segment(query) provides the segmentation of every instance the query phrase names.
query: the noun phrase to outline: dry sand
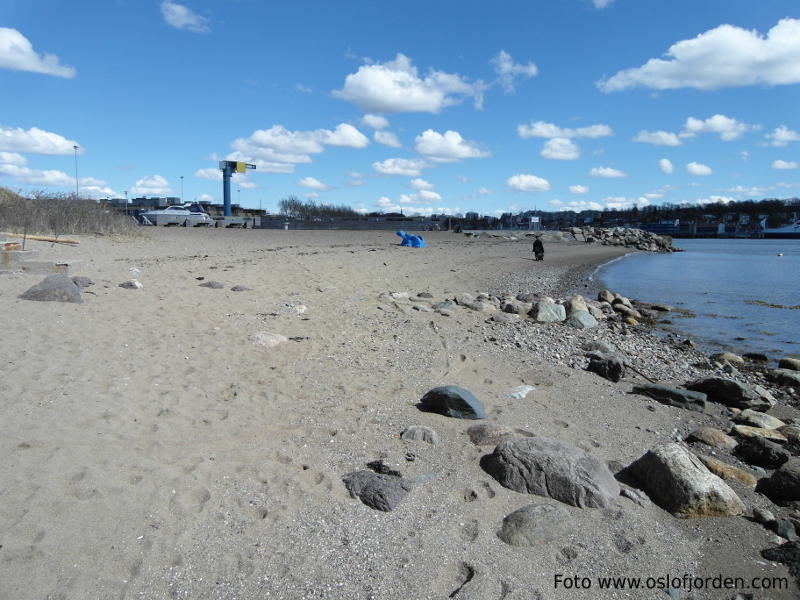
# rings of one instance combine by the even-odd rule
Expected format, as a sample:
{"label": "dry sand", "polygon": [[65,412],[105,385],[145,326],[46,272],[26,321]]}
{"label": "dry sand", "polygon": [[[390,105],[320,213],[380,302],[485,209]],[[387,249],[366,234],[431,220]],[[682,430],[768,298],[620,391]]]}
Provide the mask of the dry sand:
{"label": "dry sand", "polygon": [[[608,509],[569,509],[570,519],[553,525],[552,539],[534,548],[509,547],[495,535],[504,516],[532,502],[555,502],[503,488],[480,468],[479,459],[493,448],[473,446],[465,432],[474,423],[418,411],[419,397],[436,385],[455,384],[471,390],[486,404],[488,420],[573,442],[602,459],[627,464],[656,443],[714,421],[714,417],[659,405],[628,393],[631,381],[612,383],[575,367],[581,341],[597,337],[598,331],[567,331],[564,325],[486,325],[486,315],[459,308],[452,317],[412,310],[410,304],[377,299],[382,292],[430,292],[438,301],[462,292],[532,291],[560,295],[574,289],[591,266],[621,255],[625,250],[569,242],[548,244],[545,263],[531,261],[530,242],[431,233],[426,249],[400,248],[393,233],[152,229],[135,241],[83,236],[75,249],[36,243],[43,256],[86,260],[81,272],[95,282],[80,305],[18,300],[17,296],[42,278],[32,274],[0,274],[0,380],[0,598],[8,600],[138,598],[250,599],[263,598],[411,599],[662,598],[664,591],[619,591],[554,589],[554,575],[660,576],[665,575],[788,576],[785,568],[760,559],[758,550],[769,546],[770,532],[744,518],[678,520],[651,504],[641,507],[622,496]],[[380,457],[415,482],[413,490],[394,512],[376,512],[347,494],[340,477]],[[399,433],[410,425],[430,425],[442,439],[438,445],[400,440]],[[250,337],[262,331],[293,338],[274,348],[259,348]],[[679,594],[679,598],[733,598],[738,590]],[[507,395],[522,383],[536,387],[523,401]],[[755,598],[797,597],[795,585]],[[732,484],[749,507],[763,501],[753,493]],[[135,276],[144,288],[127,290],[117,285]],[[212,279],[225,285],[222,290],[199,287]],[[237,283],[251,291],[229,291]]]}

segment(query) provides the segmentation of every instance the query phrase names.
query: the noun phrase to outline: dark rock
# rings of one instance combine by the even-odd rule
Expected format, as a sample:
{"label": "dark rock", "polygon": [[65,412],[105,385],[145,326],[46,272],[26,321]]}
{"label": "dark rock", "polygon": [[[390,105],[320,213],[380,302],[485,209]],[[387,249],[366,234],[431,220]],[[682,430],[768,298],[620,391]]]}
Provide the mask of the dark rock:
{"label": "dark rock", "polygon": [[767,479],[762,479],[759,483],[758,491],[761,491],[774,501],[778,502],[789,501],[796,501],[800,500],[800,458],[792,458],[787,461]]}
{"label": "dark rock", "polygon": [[83,276],[72,276],[72,280],[79,289],[85,289],[95,284],[89,277]]}
{"label": "dark rock", "polygon": [[221,289],[225,287],[222,283],[215,281],[208,281],[198,285],[201,287],[204,287],[214,289]]}
{"label": "dark rock", "polygon": [[80,289],[67,274],[61,273],[49,276],[20,295],[19,298],[24,300],[39,301],[51,301],[71,303],[83,303]]}
{"label": "dark rock", "polygon": [[533,304],[539,300],[540,296],[535,293],[520,293],[515,297],[518,301],[526,303]]}
{"label": "dark rock", "polygon": [[779,360],[779,368],[784,369],[788,369],[798,371],[800,371],[800,359],[796,358],[784,357]]}
{"label": "dark rock", "polygon": [[376,473],[386,475],[391,475],[397,477],[402,477],[402,474],[398,471],[390,467],[382,460],[370,461],[366,466],[371,470]]}
{"label": "dark rock", "polygon": [[378,510],[391,511],[402,501],[412,488],[410,483],[397,476],[378,474],[368,470],[362,470],[349,473],[343,477],[343,481],[352,498],[358,497],[365,505]]}
{"label": "dark rock", "polygon": [[709,471],[698,458],[684,447],[676,443],[666,443],[655,447],[631,464],[628,471],[642,486],[654,502],[677,517],[688,518],[739,515],[744,513],[745,507],[734,491],[721,479]]}
{"label": "dark rock", "polygon": [[505,487],[520,492],[547,496],[574,506],[585,508],[607,507],[620,493],[620,487],[606,465],[580,448],[559,440],[541,437],[514,438],[501,442],[491,455],[487,455],[482,461],[483,468]]}
{"label": "dark rock", "polygon": [[456,305],[453,301],[445,300],[446,301],[439,302],[432,305],[433,310],[450,310],[454,309]]}
{"label": "dark rock", "polygon": [[780,369],[772,369],[766,372],[767,379],[781,386],[800,386],[800,371],[789,369],[778,368]]}
{"label": "dark rock", "polygon": [[568,510],[563,506],[543,503],[525,506],[511,513],[504,518],[501,529],[497,532],[497,536],[506,543],[513,546],[535,546],[545,544],[566,537],[573,529]]}
{"label": "dark rock", "polygon": [[593,372],[613,382],[617,382],[624,377],[626,372],[624,360],[621,356],[613,354],[605,354],[598,352],[592,352],[587,354],[589,361],[587,368],[588,371]]}
{"label": "dark rock", "polygon": [[431,390],[424,395],[419,406],[423,410],[456,418],[471,419],[485,419],[485,412],[482,403],[469,391],[457,386],[442,386]]}
{"label": "dark rock", "polygon": [[421,292],[417,294],[417,297],[422,298],[431,299],[434,297],[433,294],[432,294],[428,292]]}
{"label": "dark rock", "polygon": [[654,399],[663,404],[698,412],[703,412],[706,406],[706,399],[707,397],[705,393],[679,389],[657,384],[643,384],[634,386],[633,393],[644,395]]}
{"label": "dark rock", "polygon": [[750,464],[772,469],[778,468],[789,460],[791,454],[779,445],[764,438],[760,437],[749,437],[745,438],[740,438],[734,452],[741,460]]}
{"label": "dark rock", "polygon": [[231,289],[231,291],[236,292],[252,291],[250,290],[253,289],[243,285],[234,285]]}
{"label": "dark rock", "polygon": [[684,385],[687,389],[705,393],[711,401],[742,409],[750,408],[756,410],[769,410],[775,403],[748,386],[731,379],[719,377],[706,377]]}
{"label": "dark rock", "polygon": [[800,584],[800,542],[792,541],[773,548],[769,548],[761,551],[761,556],[770,561],[782,563],[787,565],[789,569],[789,573],[795,577]]}
{"label": "dark rock", "polygon": [[423,426],[410,426],[400,434],[401,439],[406,440],[412,440],[423,441],[434,445],[439,442],[438,434],[431,428]]}
{"label": "dark rock", "polygon": [[766,354],[753,352],[743,353],[743,358],[751,362],[760,363],[764,364],[768,363],[769,359]]}
{"label": "dark rock", "polygon": [[769,523],[769,528],[778,535],[790,541],[797,541],[797,534],[793,523],[787,519],[779,519]]}

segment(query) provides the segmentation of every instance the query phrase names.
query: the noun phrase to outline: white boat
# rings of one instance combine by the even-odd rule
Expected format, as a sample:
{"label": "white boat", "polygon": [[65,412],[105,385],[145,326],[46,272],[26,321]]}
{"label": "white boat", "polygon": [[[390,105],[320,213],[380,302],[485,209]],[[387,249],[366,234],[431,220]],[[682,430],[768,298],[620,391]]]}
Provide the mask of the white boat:
{"label": "white boat", "polygon": [[800,239],[800,221],[796,220],[790,224],[775,228],[766,228],[766,219],[761,221],[763,237],[767,239]]}
{"label": "white boat", "polygon": [[138,215],[140,222],[144,225],[166,226],[170,225],[191,226],[214,226],[214,221],[203,209],[199,204],[194,203],[181,206],[177,205],[168,207],[164,209],[144,211]]}

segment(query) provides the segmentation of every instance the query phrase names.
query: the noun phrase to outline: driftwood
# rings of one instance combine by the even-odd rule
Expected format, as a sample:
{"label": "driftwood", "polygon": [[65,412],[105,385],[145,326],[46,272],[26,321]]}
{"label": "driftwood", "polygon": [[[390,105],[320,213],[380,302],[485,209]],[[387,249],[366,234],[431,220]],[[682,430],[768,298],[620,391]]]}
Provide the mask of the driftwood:
{"label": "driftwood", "polygon": [[6,233],[5,235],[9,237],[26,239],[49,242],[76,245],[79,243],[78,241],[69,239],[36,235],[29,235],[14,233]]}

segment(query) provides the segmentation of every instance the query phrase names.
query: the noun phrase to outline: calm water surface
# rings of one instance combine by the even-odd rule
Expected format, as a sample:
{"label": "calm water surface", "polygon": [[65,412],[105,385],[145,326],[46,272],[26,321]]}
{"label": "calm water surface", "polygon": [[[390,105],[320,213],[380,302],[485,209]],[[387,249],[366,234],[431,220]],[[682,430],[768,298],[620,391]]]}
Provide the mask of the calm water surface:
{"label": "calm water surface", "polygon": [[687,239],[674,242],[686,252],[670,254],[636,253],[602,267],[595,275],[608,289],[636,299],[671,304],[694,313],[696,317],[682,318],[672,315],[673,328],[689,336],[708,350],[730,349],[739,352],[762,352],[773,358],[788,355],[800,356],[800,308],[780,308],[800,305],[800,240],[753,240]]}

